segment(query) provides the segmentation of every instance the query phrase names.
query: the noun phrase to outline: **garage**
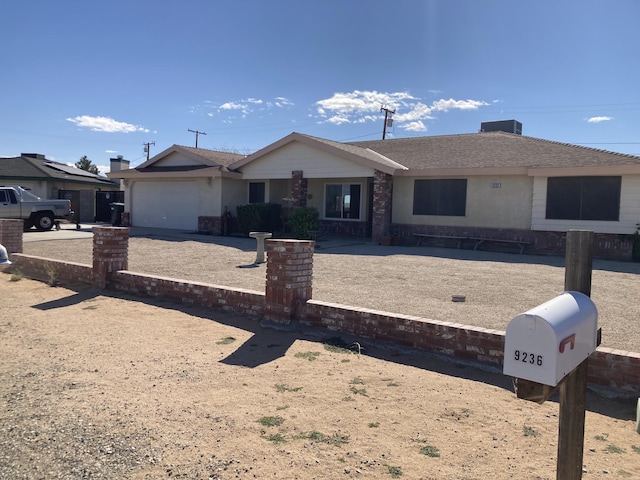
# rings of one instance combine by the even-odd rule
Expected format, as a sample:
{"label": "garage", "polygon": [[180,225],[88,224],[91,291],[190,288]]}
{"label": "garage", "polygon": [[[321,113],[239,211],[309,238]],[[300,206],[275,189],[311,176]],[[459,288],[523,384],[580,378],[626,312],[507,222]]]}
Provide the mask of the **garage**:
{"label": "garage", "polygon": [[197,181],[144,182],[138,181],[131,187],[131,222],[133,226],[175,229],[179,229],[187,231],[196,231],[198,226],[199,198]]}

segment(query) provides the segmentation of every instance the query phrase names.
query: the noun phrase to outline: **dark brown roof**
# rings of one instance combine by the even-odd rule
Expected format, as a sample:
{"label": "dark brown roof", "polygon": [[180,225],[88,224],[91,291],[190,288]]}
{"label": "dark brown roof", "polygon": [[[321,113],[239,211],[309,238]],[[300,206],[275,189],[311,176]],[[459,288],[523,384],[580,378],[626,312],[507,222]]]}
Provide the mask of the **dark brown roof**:
{"label": "dark brown roof", "polygon": [[608,166],[632,165],[640,166],[640,157],[540,139],[504,132],[482,132],[480,133],[423,137],[355,142],[349,144],[364,149],[368,148],[413,170],[440,168],[502,168],[511,167],[542,168]]}
{"label": "dark brown roof", "polygon": [[182,148],[194,154],[214,162],[222,166],[227,167],[237,161],[245,157],[245,155],[239,154],[199,148],[188,147],[184,146],[179,146]]}
{"label": "dark brown roof", "polygon": [[45,159],[42,155],[36,158],[35,156],[22,156],[18,157],[4,158],[0,158],[0,179],[5,183],[20,183],[20,181],[34,180],[47,181],[61,181],[94,185],[117,186],[119,185],[106,177],[93,174],[75,167]]}

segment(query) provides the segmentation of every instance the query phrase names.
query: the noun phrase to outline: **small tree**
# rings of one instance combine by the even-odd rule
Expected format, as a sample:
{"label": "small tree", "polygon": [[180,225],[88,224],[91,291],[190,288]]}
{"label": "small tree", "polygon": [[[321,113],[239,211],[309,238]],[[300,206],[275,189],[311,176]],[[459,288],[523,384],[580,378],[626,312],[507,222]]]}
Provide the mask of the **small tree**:
{"label": "small tree", "polygon": [[99,171],[98,167],[94,164],[93,164],[91,160],[86,157],[88,156],[82,156],[79,161],[75,163],[75,166],[80,169],[83,170],[90,172],[90,173],[98,175]]}

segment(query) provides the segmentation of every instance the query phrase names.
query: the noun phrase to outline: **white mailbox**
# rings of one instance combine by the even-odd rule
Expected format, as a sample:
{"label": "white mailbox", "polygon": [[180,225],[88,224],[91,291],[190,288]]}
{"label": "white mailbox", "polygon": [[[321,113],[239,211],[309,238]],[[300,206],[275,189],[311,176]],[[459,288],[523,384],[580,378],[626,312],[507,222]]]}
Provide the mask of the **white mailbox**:
{"label": "white mailbox", "polygon": [[597,348],[597,308],[588,296],[578,292],[565,292],[559,296],[513,318],[506,329],[503,374],[555,387],[568,374],[591,354]]}

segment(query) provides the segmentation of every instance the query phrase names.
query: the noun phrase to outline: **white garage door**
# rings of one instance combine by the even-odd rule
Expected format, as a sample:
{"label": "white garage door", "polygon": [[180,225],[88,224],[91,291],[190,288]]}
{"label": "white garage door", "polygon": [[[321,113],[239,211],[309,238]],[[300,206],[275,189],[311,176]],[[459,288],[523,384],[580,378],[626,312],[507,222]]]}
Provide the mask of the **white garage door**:
{"label": "white garage door", "polygon": [[133,226],[175,229],[181,229],[187,231],[197,231],[199,208],[198,195],[198,185],[194,182],[160,182],[146,183],[138,182],[132,186],[131,199],[131,221]]}

